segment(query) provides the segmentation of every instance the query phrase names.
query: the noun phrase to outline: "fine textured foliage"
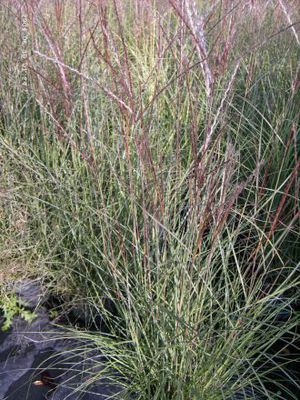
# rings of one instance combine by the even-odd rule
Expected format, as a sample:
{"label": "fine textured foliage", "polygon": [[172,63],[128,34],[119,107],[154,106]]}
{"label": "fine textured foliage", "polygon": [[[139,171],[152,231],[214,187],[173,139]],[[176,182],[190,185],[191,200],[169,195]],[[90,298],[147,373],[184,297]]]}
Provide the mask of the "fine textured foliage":
{"label": "fine textured foliage", "polygon": [[0,102],[1,187],[0,192],[2,273],[8,276],[7,265],[27,264],[26,275],[41,276],[46,290],[55,291],[68,302],[70,298],[89,307],[93,316],[102,315],[108,334],[73,328],[71,335],[87,340],[91,348],[77,348],[83,359],[96,351],[106,355],[106,369],[94,367],[86,370],[82,390],[89,390],[98,379],[107,378],[120,386],[119,399],[132,398],[142,400],[297,399],[299,386],[294,368],[298,360],[299,333],[297,312],[299,281],[299,54],[299,12],[296,1],[216,1],[208,2],[181,0],[151,1],[14,1],[4,0],[0,7],[2,27]]}

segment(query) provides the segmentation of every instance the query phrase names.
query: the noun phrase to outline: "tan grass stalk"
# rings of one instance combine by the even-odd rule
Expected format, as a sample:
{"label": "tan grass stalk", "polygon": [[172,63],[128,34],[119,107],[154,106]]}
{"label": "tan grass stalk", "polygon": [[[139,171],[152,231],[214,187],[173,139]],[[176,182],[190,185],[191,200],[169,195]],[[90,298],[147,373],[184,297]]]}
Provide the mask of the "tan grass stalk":
{"label": "tan grass stalk", "polygon": [[300,47],[300,40],[298,34],[296,30],[293,22],[289,12],[288,11],[286,6],[284,0],[278,0],[281,8],[290,26],[297,43]]}

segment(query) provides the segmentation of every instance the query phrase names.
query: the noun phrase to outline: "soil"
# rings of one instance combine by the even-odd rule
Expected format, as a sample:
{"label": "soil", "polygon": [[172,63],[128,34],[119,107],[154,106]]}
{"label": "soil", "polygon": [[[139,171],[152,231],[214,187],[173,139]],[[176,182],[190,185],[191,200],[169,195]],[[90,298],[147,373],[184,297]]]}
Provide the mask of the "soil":
{"label": "soil", "polygon": [[[90,392],[81,391],[80,387],[86,378],[84,372],[88,368],[94,368],[98,370],[104,367],[105,359],[103,355],[90,351],[85,358],[81,357],[76,349],[78,345],[74,339],[63,339],[63,330],[52,325],[46,307],[42,306],[38,282],[26,281],[15,287],[15,291],[30,308],[35,310],[36,317],[30,325],[20,317],[16,316],[9,331],[3,332],[1,328],[4,319],[0,317],[0,400],[62,400],[68,398],[68,400],[96,400],[113,399],[116,394],[120,392],[120,388],[104,380],[88,388]],[[64,351],[68,351],[67,355],[58,355]],[[81,347],[85,344],[80,342]]]}

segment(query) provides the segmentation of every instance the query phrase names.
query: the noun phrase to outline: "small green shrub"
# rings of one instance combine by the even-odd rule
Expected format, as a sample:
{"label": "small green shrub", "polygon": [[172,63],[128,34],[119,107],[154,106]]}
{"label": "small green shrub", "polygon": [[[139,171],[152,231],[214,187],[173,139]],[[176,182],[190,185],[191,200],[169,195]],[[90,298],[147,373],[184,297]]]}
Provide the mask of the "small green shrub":
{"label": "small green shrub", "polygon": [[11,327],[14,317],[19,316],[29,323],[31,323],[36,317],[35,312],[26,309],[26,304],[14,294],[3,294],[0,298],[0,310],[2,310],[4,319],[1,329],[4,331],[6,331]]}

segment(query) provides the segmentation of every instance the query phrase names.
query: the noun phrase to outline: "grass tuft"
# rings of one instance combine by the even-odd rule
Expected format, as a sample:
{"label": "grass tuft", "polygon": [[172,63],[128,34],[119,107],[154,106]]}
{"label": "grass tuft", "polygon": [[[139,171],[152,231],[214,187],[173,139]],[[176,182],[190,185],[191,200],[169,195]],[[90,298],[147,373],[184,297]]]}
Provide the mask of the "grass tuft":
{"label": "grass tuft", "polygon": [[[298,399],[299,379],[294,371],[299,363],[298,293],[299,285],[299,13],[296,2],[218,1],[207,3],[200,1],[65,1],[45,2],[4,0],[0,7],[1,36],[0,133],[1,156],[0,225],[1,276],[12,279],[9,265],[26,265],[24,276],[42,277],[46,290],[57,293],[67,304],[73,296],[95,315],[101,314],[109,333],[92,332],[74,327],[70,335],[87,343],[77,354],[94,360],[93,366],[86,369],[82,391],[92,390],[93,382],[106,378],[120,386],[119,398],[170,400],[205,399]],[[100,369],[94,352],[106,355],[106,367]]]}

